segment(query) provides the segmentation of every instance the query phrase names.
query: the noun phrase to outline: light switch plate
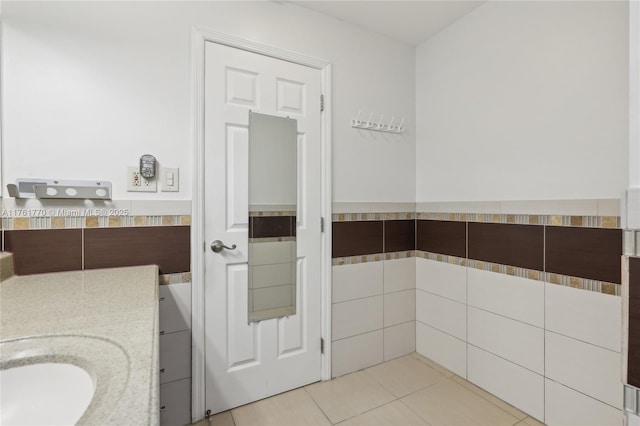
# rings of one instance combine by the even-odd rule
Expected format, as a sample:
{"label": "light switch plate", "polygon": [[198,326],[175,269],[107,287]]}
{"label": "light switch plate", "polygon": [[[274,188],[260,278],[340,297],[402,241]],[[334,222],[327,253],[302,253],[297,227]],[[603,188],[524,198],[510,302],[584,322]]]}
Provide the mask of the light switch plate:
{"label": "light switch plate", "polygon": [[161,168],[160,176],[161,182],[161,192],[179,192],[179,168]]}
{"label": "light switch plate", "polygon": [[140,172],[138,167],[127,167],[127,192],[157,192],[157,179],[147,179],[141,176]]}

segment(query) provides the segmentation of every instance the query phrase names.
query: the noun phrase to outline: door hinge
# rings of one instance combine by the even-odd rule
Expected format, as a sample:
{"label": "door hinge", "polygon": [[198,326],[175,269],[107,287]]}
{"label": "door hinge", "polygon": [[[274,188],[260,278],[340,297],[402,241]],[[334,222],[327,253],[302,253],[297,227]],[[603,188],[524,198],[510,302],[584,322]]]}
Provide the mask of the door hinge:
{"label": "door hinge", "polygon": [[325,108],[324,107],[324,95],[320,95],[320,111],[323,112]]}
{"label": "door hinge", "polygon": [[325,232],[324,219],[324,217],[322,217],[320,218],[321,232],[323,233]]}
{"label": "door hinge", "polygon": [[321,338],[320,346],[321,352],[321,354],[324,354],[324,338]]}

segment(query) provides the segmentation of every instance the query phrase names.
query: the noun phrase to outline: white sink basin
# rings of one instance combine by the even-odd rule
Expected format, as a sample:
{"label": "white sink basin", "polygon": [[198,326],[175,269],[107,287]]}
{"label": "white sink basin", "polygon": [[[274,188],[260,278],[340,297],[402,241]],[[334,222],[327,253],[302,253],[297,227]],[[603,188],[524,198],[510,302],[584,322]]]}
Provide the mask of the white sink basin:
{"label": "white sink basin", "polygon": [[90,374],[83,369],[72,364],[58,363],[37,363],[0,370],[0,424],[5,425],[73,425],[80,419],[92,400],[95,390],[95,384]]}

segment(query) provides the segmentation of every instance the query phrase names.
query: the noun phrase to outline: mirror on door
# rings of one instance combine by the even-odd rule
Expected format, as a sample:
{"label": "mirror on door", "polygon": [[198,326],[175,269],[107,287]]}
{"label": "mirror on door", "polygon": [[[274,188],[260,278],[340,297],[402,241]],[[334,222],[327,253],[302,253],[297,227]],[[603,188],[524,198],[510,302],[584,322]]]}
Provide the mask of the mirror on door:
{"label": "mirror on door", "polygon": [[248,318],[250,322],[296,314],[296,262],[297,256],[296,235],[297,187],[297,120],[249,112],[249,196],[248,277]]}

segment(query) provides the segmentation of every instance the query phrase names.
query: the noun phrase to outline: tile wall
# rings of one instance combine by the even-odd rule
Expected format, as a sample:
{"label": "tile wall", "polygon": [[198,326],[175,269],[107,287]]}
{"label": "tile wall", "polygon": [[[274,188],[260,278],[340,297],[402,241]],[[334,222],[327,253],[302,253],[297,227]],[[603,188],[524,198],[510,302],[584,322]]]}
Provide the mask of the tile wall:
{"label": "tile wall", "polygon": [[[45,207],[39,206],[31,208],[19,205],[12,199],[3,201],[0,235],[0,249],[13,253],[16,275],[151,264],[157,264],[160,269],[162,283],[190,282],[190,202],[165,202],[161,203],[141,202],[135,206],[128,202],[121,202],[119,207],[86,208],[68,204]],[[163,211],[176,214],[157,214]]]}
{"label": "tile wall", "polygon": [[370,366],[415,351],[415,214],[411,212],[394,213],[334,213],[333,218],[332,331],[332,377],[338,376]]}
{"label": "tile wall", "polygon": [[[430,203],[428,211],[418,211],[415,215],[415,309],[415,346],[418,352],[548,424],[622,424],[621,347],[621,275],[622,233],[615,201],[603,200],[601,209],[585,207],[582,202],[541,202],[542,208],[533,202],[489,203]],[[386,325],[379,320],[386,314],[387,305],[380,303],[381,285],[394,286],[386,274],[387,221],[395,219],[385,214],[334,215],[334,297],[352,289],[363,305],[351,301],[353,310],[370,315],[367,325],[351,330],[343,323],[335,341],[343,343],[334,347],[334,376],[381,361],[380,354],[357,363],[350,360],[343,346],[350,345],[356,353],[378,354],[392,344],[379,336]],[[351,268],[347,279],[342,279],[345,264]],[[337,312],[334,298],[334,327]]]}

